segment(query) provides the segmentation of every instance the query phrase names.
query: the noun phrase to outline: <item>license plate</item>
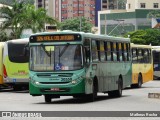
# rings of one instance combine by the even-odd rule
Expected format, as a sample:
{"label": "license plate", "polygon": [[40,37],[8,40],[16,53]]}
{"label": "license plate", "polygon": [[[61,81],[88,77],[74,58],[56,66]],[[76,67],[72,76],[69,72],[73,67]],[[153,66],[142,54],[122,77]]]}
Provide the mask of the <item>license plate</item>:
{"label": "license plate", "polygon": [[59,91],[59,88],[51,88],[51,91]]}
{"label": "license plate", "polygon": [[13,82],[16,82],[16,79],[13,79]]}

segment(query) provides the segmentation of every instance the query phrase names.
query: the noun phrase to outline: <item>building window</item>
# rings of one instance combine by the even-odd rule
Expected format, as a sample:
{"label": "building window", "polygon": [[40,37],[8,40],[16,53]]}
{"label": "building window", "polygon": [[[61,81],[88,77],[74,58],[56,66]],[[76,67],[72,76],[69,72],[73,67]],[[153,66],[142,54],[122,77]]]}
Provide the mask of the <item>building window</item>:
{"label": "building window", "polygon": [[140,7],[143,8],[147,7],[146,6],[146,4],[144,3],[140,3]]}
{"label": "building window", "polygon": [[128,9],[131,9],[131,4],[128,4]]}
{"label": "building window", "polygon": [[153,8],[158,8],[158,3],[153,3]]}

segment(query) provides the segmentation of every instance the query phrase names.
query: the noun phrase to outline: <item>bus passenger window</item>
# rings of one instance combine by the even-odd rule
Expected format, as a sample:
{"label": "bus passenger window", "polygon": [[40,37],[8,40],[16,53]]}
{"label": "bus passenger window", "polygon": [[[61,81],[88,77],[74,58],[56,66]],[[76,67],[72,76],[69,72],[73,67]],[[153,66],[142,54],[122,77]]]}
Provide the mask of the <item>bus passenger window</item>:
{"label": "bus passenger window", "polygon": [[117,57],[117,61],[120,61],[119,50],[119,43],[116,43],[116,49]]}
{"label": "bus passenger window", "polygon": [[101,61],[100,52],[100,41],[96,41],[97,50],[98,54],[98,61]]}
{"label": "bus passenger window", "polygon": [[111,52],[111,61],[114,61],[113,56],[114,49],[113,42],[110,42]]}
{"label": "bus passenger window", "polygon": [[137,63],[137,57],[138,59],[137,53],[137,49],[133,48],[132,51],[132,61],[133,63]]}
{"label": "bus passenger window", "polygon": [[151,49],[148,49],[149,54],[148,52],[149,58],[149,63],[151,63],[152,56],[151,51]]}
{"label": "bus passenger window", "polygon": [[111,46],[110,42],[107,42],[107,49],[106,47],[107,53],[107,61],[111,61],[111,57],[112,59],[111,54]]}
{"label": "bus passenger window", "polygon": [[105,61],[106,60],[105,56],[104,43],[102,40],[100,43],[100,55],[101,59],[100,57],[101,61]]}
{"label": "bus passenger window", "polygon": [[122,48],[121,43],[118,43],[119,49],[119,61],[123,61],[122,58]]}
{"label": "bus passenger window", "polygon": [[127,45],[128,44],[124,43],[124,61],[127,61]]}
{"label": "bus passenger window", "polygon": [[142,50],[140,48],[138,51],[138,61],[139,63],[143,63],[143,59]]}
{"label": "bus passenger window", "polygon": [[92,53],[92,58],[93,62],[99,61],[98,56],[98,52],[96,42],[95,40],[92,40],[92,51],[91,49]]}
{"label": "bus passenger window", "polygon": [[129,50],[130,52],[129,48],[129,44],[126,44],[126,48],[127,56],[127,61],[131,60],[128,58],[130,57],[129,54]]}
{"label": "bus passenger window", "polygon": [[125,58],[124,51],[125,53],[124,48],[124,43],[121,43],[122,47],[122,60],[125,61]]}

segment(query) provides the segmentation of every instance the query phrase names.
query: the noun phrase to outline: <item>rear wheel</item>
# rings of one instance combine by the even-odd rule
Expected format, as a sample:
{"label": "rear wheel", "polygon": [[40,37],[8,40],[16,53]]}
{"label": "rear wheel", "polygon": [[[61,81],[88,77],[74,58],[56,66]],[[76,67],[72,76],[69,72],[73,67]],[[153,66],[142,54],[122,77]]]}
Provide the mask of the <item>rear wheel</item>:
{"label": "rear wheel", "polygon": [[113,91],[109,91],[108,94],[110,97],[121,97],[122,95],[123,83],[121,78],[119,78],[118,83],[118,90]]}
{"label": "rear wheel", "polygon": [[138,79],[138,83],[137,84],[133,84],[132,83],[131,88],[141,88],[143,83],[142,75],[140,74],[139,73]]}
{"label": "rear wheel", "polygon": [[138,81],[137,88],[141,88],[142,86],[142,75],[139,75],[138,77]]}

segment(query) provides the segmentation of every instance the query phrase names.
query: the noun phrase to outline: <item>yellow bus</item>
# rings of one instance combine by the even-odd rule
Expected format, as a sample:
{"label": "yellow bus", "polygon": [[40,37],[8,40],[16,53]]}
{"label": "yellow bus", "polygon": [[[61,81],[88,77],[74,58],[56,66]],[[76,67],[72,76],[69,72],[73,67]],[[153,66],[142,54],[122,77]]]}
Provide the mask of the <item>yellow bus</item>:
{"label": "yellow bus", "polygon": [[3,52],[4,42],[0,42],[0,85],[4,84],[3,83],[3,62],[2,64],[3,58]]}
{"label": "yellow bus", "polygon": [[154,79],[160,79],[160,46],[152,46],[153,62],[154,74]]}
{"label": "yellow bus", "polygon": [[139,88],[141,87],[143,83],[153,80],[153,63],[152,50],[152,46],[150,45],[140,45],[131,43],[132,57],[132,83],[131,87],[135,87]]}

